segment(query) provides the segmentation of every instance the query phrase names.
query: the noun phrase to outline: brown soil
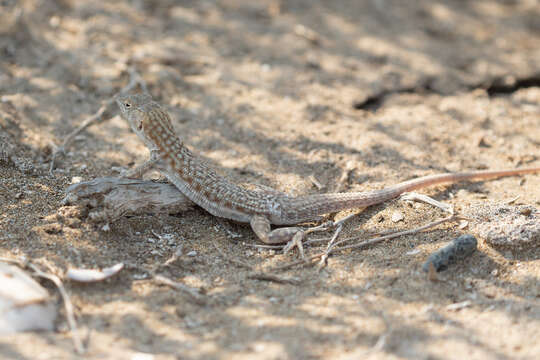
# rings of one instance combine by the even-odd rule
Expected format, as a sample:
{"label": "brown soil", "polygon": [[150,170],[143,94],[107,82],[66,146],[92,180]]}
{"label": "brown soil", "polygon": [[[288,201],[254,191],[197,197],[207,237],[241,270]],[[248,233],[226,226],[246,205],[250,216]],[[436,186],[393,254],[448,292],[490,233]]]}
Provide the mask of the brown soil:
{"label": "brown soil", "polygon": [[[439,281],[430,281],[420,267],[430,253],[470,229],[448,224],[364,249],[332,255],[326,268],[296,267],[278,274],[301,279],[301,284],[282,284],[247,278],[250,271],[224,259],[215,248],[262,271],[291,262],[296,256],[247,246],[259,243],[247,226],[220,221],[199,208],[172,216],[151,214],[118,219],[107,232],[84,218],[70,217],[60,201],[72,179],[117,175],[111,167],[129,167],[149,154],[114,108],[105,115],[106,120],[80,135],[52,175],[47,174],[52,148],[129,81],[126,67],[133,65],[143,77],[151,94],[173,114],[176,129],[187,145],[235,180],[263,184],[296,194],[381,188],[412,177],[450,170],[539,166],[540,124],[540,8],[535,0],[417,1],[382,0],[344,1],[303,0],[99,1],[5,0],[0,3],[0,256],[46,260],[60,275],[69,267],[105,267],[120,262],[149,267],[165,262],[182,243],[186,255],[159,271],[169,278],[204,290],[210,302],[201,306],[186,295],[159,284],[131,268],[102,283],[86,285],[67,284],[88,348],[87,359],[130,359],[139,353],[154,354],[154,359],[352,359],[365,358],[454,359],[540,358],[540,247],[537,240],[524,247],[492,247],[479,237],[479,252],[439,274]],[[463,211],[476,202],[508,201],[540,207],[540,175],[431,188],[424,192]],[[348,222],[341,237],[412,228],[445,216],[439,209],[395,200],[366,210]],[[70,359],[76,357],[63,313],[55,333],[26,333],[0,338],[0,357],[12,359]],[[405,219],[396,223],[390,219],[399,210]],[[312,175],[324,186],[320,191],[312,184]],[[308,255],[320,251],[315,247],[308,247]],[[464,307],[447,307],[467,301]],[[228,231],[242,235],[232,239]]]}

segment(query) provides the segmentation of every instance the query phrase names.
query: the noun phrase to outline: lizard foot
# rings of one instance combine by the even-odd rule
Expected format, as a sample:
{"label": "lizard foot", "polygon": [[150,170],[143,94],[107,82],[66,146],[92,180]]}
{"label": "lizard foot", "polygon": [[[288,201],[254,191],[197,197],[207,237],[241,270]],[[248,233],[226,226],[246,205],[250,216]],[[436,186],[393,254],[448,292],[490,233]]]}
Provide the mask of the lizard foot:
{"label": "lizard foot", "polygon": [[302,241],[304,237],[304,233],[301,229],[300,231],[296,232],[292,239],[288,241],[286,245],[283,249],[284,254],[287,255],[290,251],[296,247],[297,249],[298,247],[299,256],[304,260],[305,260],[305,256]]}

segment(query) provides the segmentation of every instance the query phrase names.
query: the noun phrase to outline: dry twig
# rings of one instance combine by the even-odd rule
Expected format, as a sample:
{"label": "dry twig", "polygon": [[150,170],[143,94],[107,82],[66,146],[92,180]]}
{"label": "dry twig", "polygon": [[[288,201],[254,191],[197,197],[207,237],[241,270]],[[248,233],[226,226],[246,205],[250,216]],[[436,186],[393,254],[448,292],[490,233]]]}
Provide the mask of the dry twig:
{"label": "dry twig", "polygon": [[251,279],[255,279],[257,280],[274,282],[284,284],[298,285],[301,284],[301,280],[297,278],[289,277],[284,277],[274,274],[264,273],[258,272],[254,272],[247,275],[247,278]]}
{"label": "dry twig", "polygon": [[272,245],[258,244],[254,244],[243,242],[242,241],[242,245],[247,246],[245,247],[250,247],[262,249],[278,250],[282,250],[285,246],[286,245]]}
{"label": "dry twig", "polygon": [[[398,232],[382,236],[362,242],[362,243],[335,248],[335,251],[339,251],[349,249],[355,249],[364,247],[368,246],[387,240],[395,238],[401,236],[414,234],[425,230],[446,222],[457,220],[461,219],[461,217],[454,215],[450,215],[450,216],[437,220],[416,228],[408,230]],[[335,246],[336,246],[348,241],[356,240],[360,237],[353,237],[344,239],[336,243]]]}
{"label": "dry twig", "polygon": [[195,289],[183,284],[179,282],[174,281],[164,276],[156,274],[152,274],[155,281],[158,283],[166,285],[172,287],[173,289],[181,291],[191,296],[195,300],[197,304],[201,305],[205,305],[207,303],[206,298]]}
{"label": "dry twig", "polygon": [[219,248],[215,241],[213,245],[220,255],[226,260],[234,264],[252,271],[251,273],[247,275],[247,278],[259,280],[264,281],[270,281],[278,283],[296,285],[300,284],[300,280],[296,278],[288,278],[280,276],[275,274],[260,272],[255,271],[253,266],[252,266],[247,263],[237,259],[235,259],[225,254],[222,249]]}
{"label": "dry twig", "polygon": [[453,206],[436,200],[424,194],[420,194],[415,192],[408,192],[401,195],[401,200],[410,201],[415,201],[427,203],[440,209],[451,214],[455,213],[454,212]]}
{"label": "dry twig", "polygon": [[190,287],[179,282],[170,279],[162,275],[157,274],[157,270],[162,267],[169,265],[183,255],[183,246],[179,246],[175,252],[168,260],[161,264],[154,265],[153,267],[149,269],[143,266],[131,263],[127,263],[126,266],[147,273],[153,280],[159,284],[166,285],[174,289],[185,293],[195,300],[196,303],[200,305],[207,305],[207,299],[198,289]]}
{"label": "dry twig", "polygon": [[[360,237],[353,237],[342,240],[334,244],[334,247],[327,253],[329,254],[348,249],[357,249],[365,247],[398,237],[405,235],[409,235],[423,231],[443,223],[461,219],[461,217],[454,215],[452,215],[445,218],[431,222],[425,225],[412,229],[398,232],[382,236],[362,242],[363,243],[339,247],[336,246],[345,242],[358,239]],[[288,269],[297,265],[302,265],[309,264],[310,260],[318,259],[326,254],[326,252],[322,252],[311,256],[306,259],[304,259],[280,266],[273,269],[275,271],[279,271]]]}
{"label": "dry twig", "polygon": [[333,236],[328,244],[326,249],[323,255],[322,255],[318,265],[318,271],[322,270],[323,267],[326,266],[328,257],[333,248],[338,237],[342,230],[342,224],[340,223],[337,227],[335,232]]}

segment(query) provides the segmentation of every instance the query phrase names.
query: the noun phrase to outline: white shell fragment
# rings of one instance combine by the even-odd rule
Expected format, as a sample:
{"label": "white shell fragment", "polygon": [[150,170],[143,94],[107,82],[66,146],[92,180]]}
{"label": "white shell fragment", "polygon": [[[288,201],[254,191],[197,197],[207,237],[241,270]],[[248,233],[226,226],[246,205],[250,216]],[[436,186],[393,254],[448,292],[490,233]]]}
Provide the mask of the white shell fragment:
{"label": "white shell fragment", "polygon": [[86,283],[92,282],[96,282],[104,280],[113,276],[123,269],[124,265],[123,263],[119,263],[115,265],[101,270],[91,269],[69,269],[66,274],[66,277],[74,281]]}
{"label": "white shell fragment", "polygon": [[391,217],[392,222],[396,223],[404,220],[404,215],[399,211],[394,211]]}
{"label": "white shell fragment", "polygon": [[46,290],[21,269],[15,266],[0,262],[0,335],[32,330],[53,330],[54,326],[54,321],[57,314],[57,308],[55,303]]}

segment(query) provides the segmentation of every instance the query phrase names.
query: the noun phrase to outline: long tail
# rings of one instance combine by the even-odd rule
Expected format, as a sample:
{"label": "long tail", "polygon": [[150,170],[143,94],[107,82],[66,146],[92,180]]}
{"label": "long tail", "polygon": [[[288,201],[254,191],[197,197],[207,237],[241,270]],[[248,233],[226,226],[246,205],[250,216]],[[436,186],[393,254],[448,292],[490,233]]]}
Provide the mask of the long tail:
{"label": "long tail", "polygon": [[410,180],[378,190],[362,192],[321,194],[302,196],[288,199],[286,205],[283,210],[286,212],[285,217],[292,222],[298,222],[311,220],[320,215],[349,209],[366,207],[384,202],[397,197],[406,192],[434,185],[446,183],[456,183],[462,181],[485,179],[520,175],[540,172],[540,167],[528,168],[505,170],[492,171],[488,170],[484,171],[477,171],[454,173],[446,173],[426,176]]}
{"label": "long tail", "polygon": [[383,189],[379,191],[374,191],[374,193],[381,192],[390,199],[397,197],[403,193],[430,186],[445,183],[455,183],[465,181],[496,178],[520,175],[540,172],[540,167],[535,168],[529,168],[505,170],[495,170],[477,171],[453,173],[446,173],[426,176],[406,181]]}

